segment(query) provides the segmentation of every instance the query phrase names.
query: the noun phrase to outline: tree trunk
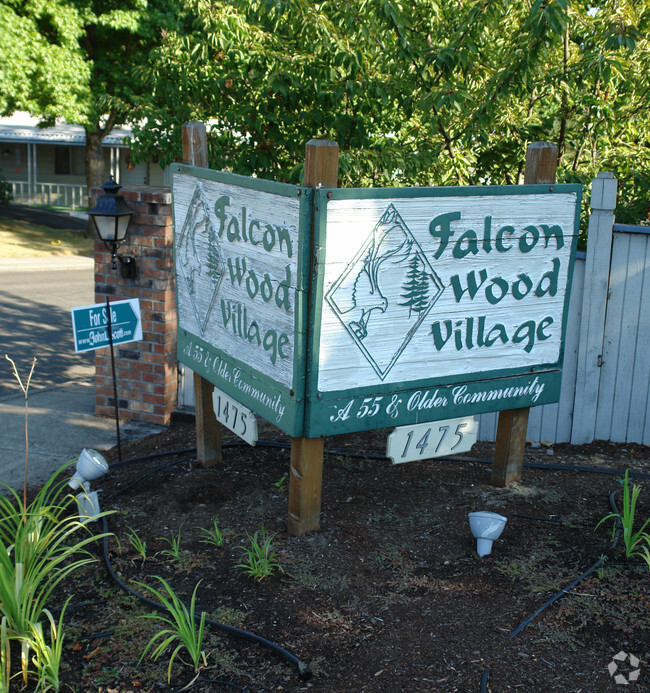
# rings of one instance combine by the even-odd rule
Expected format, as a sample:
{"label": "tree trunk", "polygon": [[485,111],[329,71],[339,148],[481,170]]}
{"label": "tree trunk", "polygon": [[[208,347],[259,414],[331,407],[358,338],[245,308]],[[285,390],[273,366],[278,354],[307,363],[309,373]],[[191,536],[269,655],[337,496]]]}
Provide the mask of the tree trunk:
{"label": "tree trunk", "polygon": [[[102,147],[102,141],[106,131],[97,125],[92,128],[86,127],[85,169],[87,189],[89,195],[92,188],[100,187],[106,181],[104,169],[104,161]],[[94,235],[95,230],[93,221],[89,219],[86,233],[91,237]],[[93,206],[89,198],[89,209]]]}
{"label": "tree trunk", "polygon": [[87,127],[86,132],[85,166],[86,180],[89,193],[91,188],[101,186],[106,180],[104,169],[104,161],[102,147],[102,141],[105,134],[105,130],[97,125],[91,129]]}

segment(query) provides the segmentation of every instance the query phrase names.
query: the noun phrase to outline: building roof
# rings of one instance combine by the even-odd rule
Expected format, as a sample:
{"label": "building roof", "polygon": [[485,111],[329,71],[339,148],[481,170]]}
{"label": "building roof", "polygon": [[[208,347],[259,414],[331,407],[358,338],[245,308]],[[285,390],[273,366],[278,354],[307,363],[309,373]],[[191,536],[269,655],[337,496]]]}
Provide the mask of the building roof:
{"label": "building roof", "polygon": [[[59,123],[52,127],[44,128],[38,127],[38,119],[32,117],[26,113],[18,112],[7,118],[0,118],[0,142],[29,143],[37,143],[76,146],[84,146],[86,141],[85,131],[83,127],[75,124]],[[124,143],[124,138],[133,134],[129,128],[114,128],[102,141],[102,146],[109,147],[128,147]]]}

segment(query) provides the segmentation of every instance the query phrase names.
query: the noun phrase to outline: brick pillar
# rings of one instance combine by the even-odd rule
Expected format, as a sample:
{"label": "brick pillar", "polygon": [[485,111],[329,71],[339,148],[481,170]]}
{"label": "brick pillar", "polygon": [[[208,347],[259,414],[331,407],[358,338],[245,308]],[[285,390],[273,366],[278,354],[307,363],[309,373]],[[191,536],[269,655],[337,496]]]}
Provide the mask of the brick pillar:
{"label": "brick pillar", "polygon": [[[118,255],[132,255],[137,263],[137,275],[134,280],[121,277],[119,260],[117,270],[112,270],[110,253],[101,241],[95,239],[95,299],[97,303],[105,303],[107,295],[110,301],[135,298],[139,299],[142,318],[143,340],[115,346],[115,364],[120,418],[144,421],[167,425],[177,405],[177,363],[176,352],[177,322],[173,262],[173,234],[170,189],[144,186],[128,186],[119,191],[135,212],[131,219],[126,241],[118,250]],[[114,416],[114,397],[109,347],[95,351],[96,381],[96,415]],[[94,205],[101,189],[93,189],[90,194],[90,207]]]}

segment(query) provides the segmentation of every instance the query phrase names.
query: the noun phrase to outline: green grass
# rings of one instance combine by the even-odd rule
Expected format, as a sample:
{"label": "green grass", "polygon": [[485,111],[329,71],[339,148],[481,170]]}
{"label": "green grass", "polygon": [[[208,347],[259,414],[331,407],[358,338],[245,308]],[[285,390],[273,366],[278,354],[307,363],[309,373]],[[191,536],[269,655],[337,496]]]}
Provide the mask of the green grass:
{"label": "green grass", "polygon": [[93,256],[94,239],[86,236],[83,231],[72,229],[55,229],[5,217],[0,217],[0,257],[5,258],[36,257],[59,255],[70,255]]}

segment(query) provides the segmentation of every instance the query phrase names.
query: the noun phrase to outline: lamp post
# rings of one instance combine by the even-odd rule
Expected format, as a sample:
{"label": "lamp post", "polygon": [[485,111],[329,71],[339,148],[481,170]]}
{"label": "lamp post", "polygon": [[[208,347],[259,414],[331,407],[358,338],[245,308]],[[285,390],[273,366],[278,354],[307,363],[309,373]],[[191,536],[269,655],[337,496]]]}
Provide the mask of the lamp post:
{"label": "lamp post", "polygon": [[111,252],[112,270],[117,268],[116,259],[119,259],[122,266],[121,271],[123,278],[134,278],[136,274],[135,257],[117,254],[117,249],[125,239],[130,219],[134,211],[127,203],[119,192],[121,186],[116,183],[111,175],[108,181],[100,187],[105,191],[97,200],[96,204],[89,212],[89,216],[92,218],[100,239]]}

